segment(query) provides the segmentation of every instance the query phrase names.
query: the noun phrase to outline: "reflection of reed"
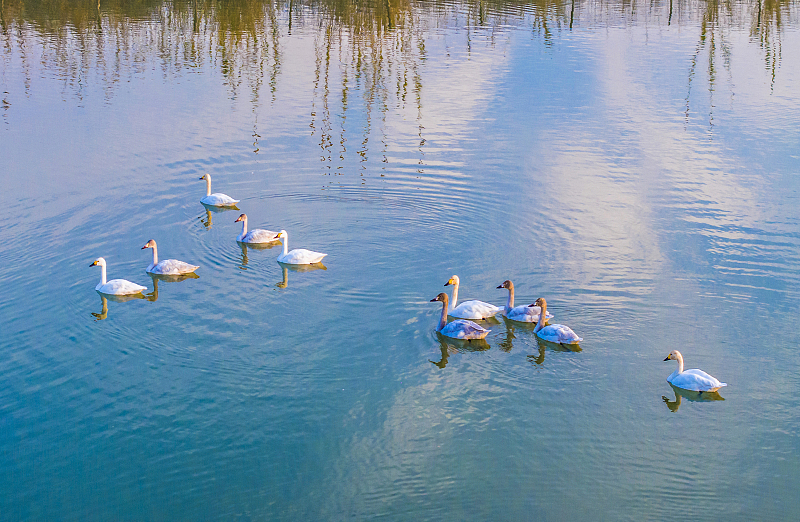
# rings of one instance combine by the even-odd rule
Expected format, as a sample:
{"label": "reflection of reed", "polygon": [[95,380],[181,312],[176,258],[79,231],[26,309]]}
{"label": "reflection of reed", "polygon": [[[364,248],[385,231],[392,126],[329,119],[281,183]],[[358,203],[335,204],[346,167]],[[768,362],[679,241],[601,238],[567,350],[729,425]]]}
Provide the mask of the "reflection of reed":
{"label": "reflection of reed", "polygon": [[[87,82],[100,81],[107,96],[113,96],[117,85],[148,70],[159,70],[167,78],[208,65],[220,71],[232,98],[247,96],[254,109],[254,151],[258,152],[257,108],[262,104],[262,89],[267,85],[273,101],[281,74],[285,39],[299,26],[316,34],[314,99],[310,101],[312,127],[319,140],[323,165],[328,174],[340,173],[348,146],[348,112],[357,109],[362,115],[355,151],[360,157],[362,179],[368,158],[375,155],[376,132],[380,154],[385,153],[385,117],[390,107],[414,106],[421,122],[423,78],[421,72],[428,57],[425,38],[430,28],[445,27],[466,31],[466,49],[469,53],[474,35],[483,35],[489,43],[504,25],[527,26],[549,46],[559,31],[590,25],[624,24],[644,18],[648,24],[655,20],[666,25],[700,25],[696,54],[689,67],[689,94],[701,59],[706,60],[709,89],[713,94],[721,66],[729,71],[730,53],[729,29],[748,26],[753,40],[763,49],[765,66],[774,84],[781,57],[781,34],[785,26],[797,18],[797,0],[757,0],[753,5],[732,0],[645,2],[614,0],[591,2],[584,0],[466,0],[456,3],[417,2],[410,0],[307,0],[282,2],[253,0],[140,0],[132,3],[125,0],[55,2],[47,0],[0,0],[0,44],[5,57],[17,53],[27,91],[34,75],[33,67],[39,61],[64,81],[64,88],[80,99]],[[2,108],[8,113],[15,93],[2,92]],[[420,123],[420,161],[425,140]],[[708,120],[713,126],[713,99]]]}

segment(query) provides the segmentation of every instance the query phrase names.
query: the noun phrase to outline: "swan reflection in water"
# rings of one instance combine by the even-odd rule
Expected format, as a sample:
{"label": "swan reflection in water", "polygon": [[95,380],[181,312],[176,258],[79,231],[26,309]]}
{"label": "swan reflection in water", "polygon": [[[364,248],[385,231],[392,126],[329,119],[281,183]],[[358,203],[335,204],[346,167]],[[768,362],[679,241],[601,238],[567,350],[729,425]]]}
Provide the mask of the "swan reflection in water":
{"label": "swan reflection in water", "polygon": [[288,271],[290,270],[294,272],[308,272],[318,270],[327,270],[327,267],[321,263],[317,263],[305,265],[298,265],[286,264],[278,262],[282,269],[282,281],[275,285],[279,288],[288,288]]}
{"label": "swan reflection in water", "polygon": [[151,302],[155,302],[158,298],[159,293],[158,285],[159,281],[170,282],[180,282],[189,279],[198,279],[199,277],[196,273],[192,272],[187,274],[155,274],[149,273],[153,283],[153,291],[145,295],[146,299]]}
{"label": "swan reflection in water", "polygon": [[506,336],[499,342],[498,347],[505,352],[510,352],[513,348],[513,341],[517,338],[517,334],[530,336],[532,339],[536,339],[534,332],[537,323],[528,323],[510,320],[505,317],[501,317],[506,327]]}
{"label": "swan reflection in water", "polygon": [[248,249],[261,250],[271,249],[276,246],[280,245],[280,242],[262,243],[258,243],[246,244],[241,242],[237,242],[241,249],[241,255],[242,253],[241,262],[239,268],[243,270],[247,270],[247,265],[249,261],[248,254]]}
{"label": "swan reflection in water", "polygon": [[433,364],[442,369],[446,367],[449,355],[459,352],[478,352],[490,349],[490,345],[483,339],[461,340],[448,337],[437,332],[437,337],[440,343],[441,357],[440,361],[428,360]]}
{"label": "swan reflection in water", "polygon": [[201,203],[201,205],[206,209],[205,218],[204,222],[204,216],[198,216],[201,222],[208,231],[212,226],[212,212],[215,213],[225,212],[235,210],[240,210],[237,206],[223,207],[219,207],[208,205]]}
{"label": "swan reflection in water", "polygon": [[91,315],[98,321],[106,319],[108,315],[108,302],[109,300],[114,302],[121,303],[139,299],[147,299],[147,297],[141,293],[124,295],[103,294],[98,292],[101,298],[101,310],[99,313],[91,312]]}
{"label": "swan reflection in water", "polygon": [[528,360],[533,363],[540,366],[544,363],[546,351],[548,349],[554,352],[572,352],[576,353],[582,351],[581,347],[576,344],[563,344],[550,342],[537,337],[535,337],[538,345],[538,355],[528,355]]}
{"label": "swan reflection in water", "polygon": [[719,393],[718,391],[710,392],[702,392],[687,390],[680,388],[668,383],[673,390],[675,396],[675,400],[671,400],[666,396],[662,396],[662,399],[671,412],[678,412],[683,397],[692,402],[701,402],[720,401],[725,400]]}

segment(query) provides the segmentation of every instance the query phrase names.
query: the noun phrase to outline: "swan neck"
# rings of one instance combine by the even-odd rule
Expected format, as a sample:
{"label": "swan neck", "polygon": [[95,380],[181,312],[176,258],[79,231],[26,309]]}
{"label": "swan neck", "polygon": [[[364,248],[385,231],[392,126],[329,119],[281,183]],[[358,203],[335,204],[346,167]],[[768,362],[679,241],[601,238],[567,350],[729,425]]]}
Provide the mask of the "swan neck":
{"label": "swan neck", "polygon": [[515,301],[514,288],[512,287],[507,290],[509,290],[509,294],[506,309],[507,311],[511,310],[514,306]]}
{"label": "swan neck", "polygon": [[159,264],[158,263],[157,248],[155,245],[152,247],[153,253],[153,265]]}
{"label": "swan neck", "polygon": [[286,255],[288,254],[288,235],[284,235],[286,236],[281,239],[283,239],[282,244],[283,242],[283,254]]}
{"label": "swan neck", "polygon": [[540,307],[540,311],[539,318],[536,325],[534,329],[534,333],[537,333],[543,328],[546,321],[546,303],[543,303]]}
{"label": "swan neck", "polygon": [[447,318],[448,304],[446,300],[443,304],[441,317],[438,325],[436,331],[440,333],[445,326],[447,322]]}
{"label": "swan neck", "polygon": [[454,310],[457,304],[458,297],[459,283],[460,282],[456,282],[453,284],[452,301],[450,302],[449,309],[450,311]]}
{"label": "swan neck", "polygon": [[247,218],[244,218],[242,221],[242,229],[241,236],[243,237],[246,235],[247,231]]}
{"label": "swan neck", "polygon": [[684,369],[684,362],[681,354],[679,353],[677,354],[678,370],[677,374],[683,373]]}
{"label": "swan neck", "polygon": [[101,264],[101,284],[104,285],[107,283],[107,279],[106,266],[105,264]]}
{"label": "swan neck", "polygon": [[208,177],[206,178],[207,190],[207,196],[210,196],[211,194],[211,181],[210,177]]}

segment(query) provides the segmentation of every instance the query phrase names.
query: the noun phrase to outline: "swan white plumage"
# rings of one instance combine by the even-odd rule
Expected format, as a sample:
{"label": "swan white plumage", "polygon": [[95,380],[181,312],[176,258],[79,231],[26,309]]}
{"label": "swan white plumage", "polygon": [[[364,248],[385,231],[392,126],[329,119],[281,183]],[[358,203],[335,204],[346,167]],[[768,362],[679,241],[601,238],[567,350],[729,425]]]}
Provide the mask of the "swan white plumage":
{"label": "swan white plumage", "polygon": [[490,331],[469,320],[457,319],[447,324],[448,295],[444,293],[440,293],[431,302],[439,301],[443,303],[442,315],[436,329],[436,331],[448,337],[467,340],[480,339],[484,339]]}
{"label": "swan white plumage", "polygon": [[235,221],[236,222],[242,221],[242,232],[238,235],[236,239],[238,242],[254,244],[263,244],[278,241],[278,233],[272,231],[261,229],[255,229],[248,231],[248,219],[246,214],[242,213]]}
{"label": "swan white plumage", "polygon": [[146,272],[153,274],[174,275],[188,274],[193,272],[200,267],[185,262],[173,259],[158,261],[157,246],[155,240],[151,239],[141,249],[153,248],[153,262],[146,268]]}
{"label": "swan white plumage", "polygon": [[200,200],[202,204],[218,207],[233,206],[240,201],[234,199],[227,195],[222,193],[211,193],[211,175],[207,173],[199,179],[202,180],[206,180],[207,188],[207,195]]}
{"label": "swan white plumage", "polygon": [[553,324],[545,326],[547,310],[546,300],[543,298],[538,298],[534,304],[530,305],[531,307],[540,306],[540,318],[533,332],[540,338],[546,341],[562,344],[577,344],[583,340],[573,330],[567,326],[559,324]]}
{"label": "swan white plumage", "polygon": [[[510,280],[507,280],[497,287],[497,289],[507,288],[509,292],[508,302],[502,312],[504,316],[511,320],[520,322],[537,323],[540,317],[540,307],[536,306],[526,306],[522,305],[515,307],[514,304],[515,301],[514,286]],[[553,315],[547,312],[546,320],[552,319]]]}
{"label": "swan white plumage", "polygon": [[145,291],[146,287],[139,285],[123,279],[114,279],[107,282],[106,275],[106,262],[104,258],[100,257],[93,262],[90,266],[101,266],[101,282],[95,288],[98,292],[111,295],[126,295],[139,293]]}
{"label": "swan white plumage", "polygon": [[713,392],[727,385],[714,377],[701,370],[697,369],[684,370],[684,362],[681,353],[677,350],[673,350],[669,354],[663,361],[674,360],[678,361],[678,369],[671,374],[667,379],[668,382],[677,387],[687,390],[702,392]]}
{"label": "swan white plumage", "polygon": [[283,253],[278,256],[277,261],[281,263],[299,265],[319,263],[327,254],[312,251],[305,249],[294,249],[288,252],[288,234],[285,230],[281,230],[277,237],[283,242]]}
{"label": "swan white plumage", "polygon": [[452,301],[448,313],[450,316],[464,319],[476,319],[480,320],[492,317],[502,310],[501,308],[491,304],[477,300],[470,300],[457,305],[459,287],[460,281],[458,276],[454,275],[443,286],[453,286]]}

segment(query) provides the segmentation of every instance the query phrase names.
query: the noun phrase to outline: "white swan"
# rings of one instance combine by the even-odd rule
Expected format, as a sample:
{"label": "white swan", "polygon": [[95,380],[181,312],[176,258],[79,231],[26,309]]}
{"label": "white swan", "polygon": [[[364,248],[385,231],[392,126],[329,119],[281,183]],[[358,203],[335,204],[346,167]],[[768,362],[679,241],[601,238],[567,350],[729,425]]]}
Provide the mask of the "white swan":
{"label": "white swan", "polygon": [[206,180],[207,188],[207,195],[199,200],[206,205],[219,207],[234,206],[240,201],[232,198],[226,194],[218,193],[211,194],[211,179],[210,174],[207,173],[202,177],[198,179],[202,180]]}
{"label": "white swan", "polygon": [[567,326],[559,324],[553,324],[545,326],[547,310],[546,300],[539,297],[531,307],[540,306],[540,317],[533,332],[540,338],[546,341],[562,344],[577,344],[583,340],[573,330]]}
{"label": "white swan", "polygon": [[[507,280],[497,287],[499,289],[506,288],[509,292],[508,302],[503,311],[503,315],[509,319],[515,321],[533,323],[538,323],[541,309],[537,306],[514,306],[515,296],[513,283],[509,280]],[[553,318],[553,314],[547,313],[546,318],[548,320]]]}
{"label": "white swan", "polygon": [[145,287],[123,279],[114,279],[110,281],[106,281],[106,261],[101,257],[93,262],[90,266],[95,266],[99,265],[101,268],[101,282],[94,288],[100,293],[112,295],[124,295],[140,293],[147,289]]}
{"label": "white swan", "polygon": [[285,230],[281,230],[277,237],[283,242],[283,253],[278,256],[277,261],[281,263],[301,265],[319,263],[327,254],[312,251],[305,249],[294,249],[288,252],[288,234]]}
{"label": "white swan", "polygon": [[484,339],[490,331],[471,321],[459,319],[453,321],[447,324],[448,295],[444,293],[440,293],[437,297],[431,300],[431,302],[439,301],[443,303],[442,315],[436,331],[448,337],[467,340],[478,339]]}
{"label": "white swan", "polygon": [[477,300],[466,301],[457,306],[459,285],[460,281],[458,276],[454,275],[443,286],[448,286],[453,285],[452,300],[448,314],[451,316],[464,319],[476,319],[480,320],[492,317],[502,310],[501,308],[491,304]]}
{"label": "white swan", "polygon": [[158,261],[157,248],[155,240],[151,239],[141,249],[153,248],[153,262],[146,268],[146,272],[153,274],[174,275],[178,275],[192,273],[200,267],[177,260],[173,259]]}
{"label": "white swan", "polygon": [[248,232],[247,227],[248,220],[247,215],[243,213],[234,221],[237,222],[242,221],[242,232],[238,235],[236,239],[238,242],[255,244],[263,244],[278,241],[278,233],[272,231],[261,229],[253,229]]}
{"label": "white swan", "polygon": [[663,361],[674,360],[678,360],[678,369],[671,374],[667,379],[668,382],[677,387],[687,390],[702,392],[713,392],[727,385],[714,377],[699,369],[692,369],[684,371],[684,363],[681,353],[674,349]]}

